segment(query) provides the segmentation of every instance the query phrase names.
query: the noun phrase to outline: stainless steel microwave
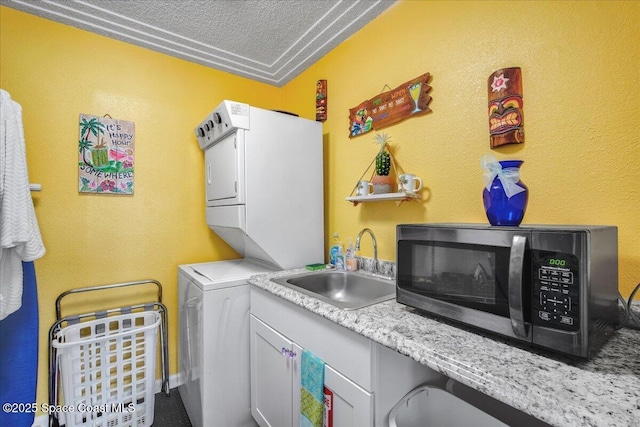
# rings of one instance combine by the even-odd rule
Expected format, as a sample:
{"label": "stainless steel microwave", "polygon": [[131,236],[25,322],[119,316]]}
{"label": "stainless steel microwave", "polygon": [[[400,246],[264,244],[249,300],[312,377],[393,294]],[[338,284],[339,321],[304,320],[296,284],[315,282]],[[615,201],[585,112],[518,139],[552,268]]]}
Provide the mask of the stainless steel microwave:
{"label": "stainless steel microwave", "polygon": [[613,331],[618,319],[618,273],[617,226],[579,226],[549,225],[505,227],[476,224],[406,224],[397,226],[397,301],[428,313],[537,346],[573,356],[587,358],[602,345]]}

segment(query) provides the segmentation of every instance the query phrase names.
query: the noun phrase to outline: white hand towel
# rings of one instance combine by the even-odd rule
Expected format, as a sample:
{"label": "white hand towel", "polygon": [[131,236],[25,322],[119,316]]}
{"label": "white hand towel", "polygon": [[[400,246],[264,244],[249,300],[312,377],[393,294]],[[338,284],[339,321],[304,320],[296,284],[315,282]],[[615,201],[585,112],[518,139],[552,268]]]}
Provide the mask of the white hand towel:
{"label": "white hand towel", "polygon": [[0,89],[0,268],[0,321],[21,307],[22,290],[22,265],[20,261],[33,261],[43,256],[45,252],[37,221],[29,188],[26,157],[26,150],[22,120],[22,110],[21,105],[12,100],[8,92]]}

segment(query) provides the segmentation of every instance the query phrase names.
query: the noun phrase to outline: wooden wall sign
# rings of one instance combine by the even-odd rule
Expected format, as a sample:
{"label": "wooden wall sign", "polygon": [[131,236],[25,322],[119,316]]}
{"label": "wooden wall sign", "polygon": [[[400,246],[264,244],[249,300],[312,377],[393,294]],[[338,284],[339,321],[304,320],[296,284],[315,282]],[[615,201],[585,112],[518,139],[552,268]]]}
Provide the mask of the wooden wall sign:
{"label": "wooden wall sign", "polygon": [[516,144],[524,142],[523,97],[521,69],[518,67],[500,69],[490,75],[487,82],[488,86],[488,111],[489,121],[490,143],[491,149],[506,144]]}
{"label": "wooden wall sign", "polygon": [[423,115],[431,111],[429,104],[432,99],[429,95],[431,88],[428,84],[430,77],[429,72],[406,82],[394,89],[380,94],[368,100],[364,101],[357,106],[349,110],[350,133],[349,137],[351,138],[390,126],[411,117]]}
{"label": "wooden wall sign", "polygon": [[80,114],[79,131],[79,192],[86,193],[121,194],[133,194],[134,187],[135,123],[127,121],[84,114]]}
{"label": "wooden wall sign", "polygon": [[327,80],[318,80],[316,90],[316,121],[324,122],[327,118]]}

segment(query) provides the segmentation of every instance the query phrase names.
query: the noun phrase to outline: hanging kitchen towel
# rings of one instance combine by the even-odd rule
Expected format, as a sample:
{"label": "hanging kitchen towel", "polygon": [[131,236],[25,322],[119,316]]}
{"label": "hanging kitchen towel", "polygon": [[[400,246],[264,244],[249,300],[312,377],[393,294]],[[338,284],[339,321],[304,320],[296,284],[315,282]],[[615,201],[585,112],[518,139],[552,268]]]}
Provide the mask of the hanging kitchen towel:
{"label": "hanging kitchen towel", "polygon": [[24,133],[22,121],[22,109],[19,103],[12,100],[8,92],[0,89],[0,283],[0,321],[21,307],[22,298],[23,276],[21,261],[33,261],[43,256],[45,251],[42,241],[29,188]]}
{"label": "hanging kitchen towel", "polygon": [[32,426],[34,419],[33,405],[36,401],[36,392],[38,364],[38,329],[39,321],[37,289],[34,262],[22,263],[24,282],[21,308],[16,311],[0,322],[0,402],[5,409],[5,404],[16,405],[7,408],[15,410],[4,410],[0,411],[0,426],[25,427]]}
{"label": "hanging kitchen towel", "polygon": [[300,407],[301,405],[300,423],[301,427],[322,427],[323,423],[324,397],[324,361],[312,353],[305,349],[302,354],[301,373],[301,398]]}

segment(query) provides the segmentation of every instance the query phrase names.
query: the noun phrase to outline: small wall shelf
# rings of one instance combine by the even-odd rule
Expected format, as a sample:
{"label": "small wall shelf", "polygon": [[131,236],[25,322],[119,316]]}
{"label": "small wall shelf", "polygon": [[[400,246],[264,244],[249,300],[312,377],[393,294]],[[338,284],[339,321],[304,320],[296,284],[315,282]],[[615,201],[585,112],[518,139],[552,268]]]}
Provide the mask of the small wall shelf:
{"label": "small wall shelf", "polygon": [[346,200],[353,203],[355,207],[360,203],[364,202],[387,201],[395,201],[398,206],[405,201],[414,200],[420,200],[421,198],[420,194],[416,193],[402,192],[397,192],[393,193],[373,194],[365,196],[355,196],[347,197]]}
{"label": "small wall shelf", "polygon": [[[392,187],[396,187],[400,190],[404,190],[398,179],[405,173],[397,163],[388,144],[390,139],[385,133],[376,135],[376,142],[381,145],[380,151],[376,155],[365,171],[357,182],[350,195],[346,197],[346,201],[352,202],[355,207],[360,203],[382,201],[395,201],[397,206],[401,205],[404,201],[422,201],[421,195],[416,192],[409,192],[403,191],[362,195],[357,195],[359,185],[363,182],[362,180],[369,171],[373,168],[367,185],[370,186],[373,182],[376,175],[378,166],[377,161],[379,157],[384,153],[388,154],[387,157],[391,160],[385,159],[386,170],[379,171],[385,178],[389,175],[397,177],[395,182]],[[420,189],[422,189],[422,182],[420,179]]]}

